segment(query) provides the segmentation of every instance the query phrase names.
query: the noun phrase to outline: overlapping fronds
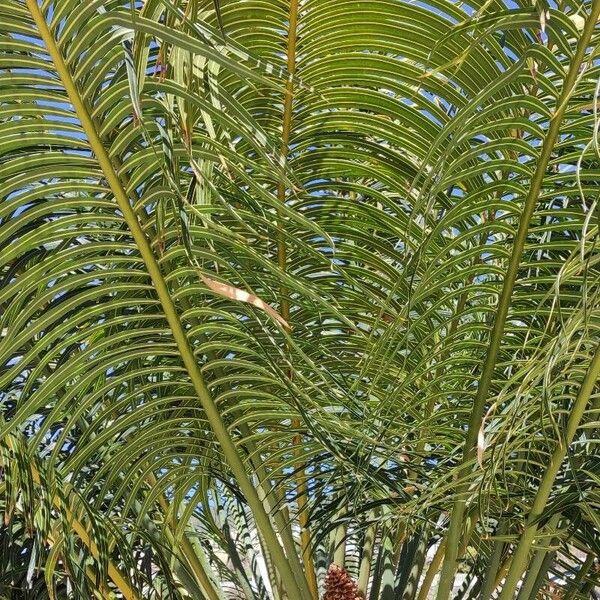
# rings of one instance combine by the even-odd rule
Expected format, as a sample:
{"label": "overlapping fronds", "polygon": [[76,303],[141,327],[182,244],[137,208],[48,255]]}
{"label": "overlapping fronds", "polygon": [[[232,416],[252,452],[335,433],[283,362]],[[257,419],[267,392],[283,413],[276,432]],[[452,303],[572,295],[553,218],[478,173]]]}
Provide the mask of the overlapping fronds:
{"label": "overlapping fronds", "polygon": [[347,568],[348,587],[369,599],[426,600],[439,583],[438,598],[486,598],[589,597],[600,574],[598,415],[600,280],[598,240],[600,2],[401,0],[5,0],[0,7],[0,288],[1,512],[0,595],[15,597],[232,598],[319,600],[330,563]]}

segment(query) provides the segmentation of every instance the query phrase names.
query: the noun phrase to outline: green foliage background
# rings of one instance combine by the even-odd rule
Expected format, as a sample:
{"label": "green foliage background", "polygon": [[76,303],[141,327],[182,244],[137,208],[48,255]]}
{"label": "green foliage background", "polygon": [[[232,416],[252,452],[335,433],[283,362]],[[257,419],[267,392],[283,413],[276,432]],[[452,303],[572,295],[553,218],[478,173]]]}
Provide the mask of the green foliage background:
{"label": "green foliage background", "polygon": [[598,244],[600,1],[302,0],[4,0],[0,6],[0,502],[0,594],[5,598],[227,598],[316,600],[324,594],[324,572],[331,563],[344,565],[368,600],[446,598],[589,598],[599,578],[600,537],[598,480],[600,274]]}

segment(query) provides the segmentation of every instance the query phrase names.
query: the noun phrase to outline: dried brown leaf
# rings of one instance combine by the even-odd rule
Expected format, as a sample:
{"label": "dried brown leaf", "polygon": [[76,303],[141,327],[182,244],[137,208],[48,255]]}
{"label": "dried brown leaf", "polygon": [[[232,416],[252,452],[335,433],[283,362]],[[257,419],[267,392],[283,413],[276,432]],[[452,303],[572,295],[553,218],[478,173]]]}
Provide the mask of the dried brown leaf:
{"label": "dried brown leaf", "polygon": [[265,312],[280,324],[287,330],[292,330],[287,321],[270,305],[255,295],[246,291],[225,283],[219,282],[199,273],[201,279],[206,286],[212,291],[221,296],[237,301],[247,303]]}

